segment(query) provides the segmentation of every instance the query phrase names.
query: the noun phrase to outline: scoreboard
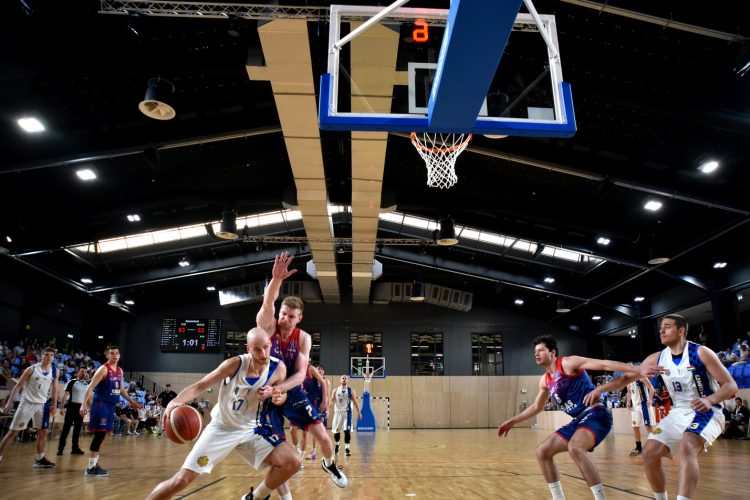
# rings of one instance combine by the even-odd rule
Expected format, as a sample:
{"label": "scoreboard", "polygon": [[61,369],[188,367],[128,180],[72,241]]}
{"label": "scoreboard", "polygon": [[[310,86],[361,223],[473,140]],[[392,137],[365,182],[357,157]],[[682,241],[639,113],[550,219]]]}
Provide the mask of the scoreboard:
{"label": "scoreboard", "polygon": [[222,320],[218,319],[164,319],[162,325],[160,349],[163,352],[198,352],[217,353],[221,351]]}

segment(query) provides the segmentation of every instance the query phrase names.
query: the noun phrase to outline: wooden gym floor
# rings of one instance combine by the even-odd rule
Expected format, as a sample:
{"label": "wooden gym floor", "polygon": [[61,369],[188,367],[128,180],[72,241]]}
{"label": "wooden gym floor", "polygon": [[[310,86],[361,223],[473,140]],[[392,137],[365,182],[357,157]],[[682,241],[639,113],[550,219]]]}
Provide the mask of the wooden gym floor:
{"label": "wooden gym floor", "polygon": [[[320,468],[319,461],[304,461],[305,468],[289,481],[294,499],[389,500],[429,498],[439,499],[452,498],[547,499],[551,496],[534,456],[535,446],[548,436],[550,432],[525,428],[512,430],[508,438],[499,439],[493,429],[461,430],[402,430],[380,431],[375,435],[352,434],[352,458],[341,454],[339,462],[348,478],[348,488],[338,489]],[[52,440],[47,447],[47,458],[57,465],[51,469],[34,469],[35,443],[13,444],[0,464],[0,484],[3,492],[14,498],[91,499],[142,499],[159,483],[171,477],[183,463],[189,448],[152,435],[108,437],[99,465],[111,472],[106,478],[83,478],[88,455],[69,455],[70,443],[64,456],[56,456],[57,440]],[[634,446],[632,437],[610,435],[592,456],[600,471],[608,500],[653,498],[643,472],[641,458],[627,456]],[[750,466],[750,442],[719,440],[699,458],[701,477],[698,492],[692,500],[712,500],[732,494],[729,485],[740,485]],[[212,474],[200,477],[176,498],[205,499],[238,499],[261,481],[262,476],[233,453],[213,470]],[[577,467],[567,455],[559,455],[557,462],[565,495],[569,499],[593,498]],[[664,460],[670,498],[676,498],[677,461]],[[86,437],[81,444],[86,451],[92,438]]]}

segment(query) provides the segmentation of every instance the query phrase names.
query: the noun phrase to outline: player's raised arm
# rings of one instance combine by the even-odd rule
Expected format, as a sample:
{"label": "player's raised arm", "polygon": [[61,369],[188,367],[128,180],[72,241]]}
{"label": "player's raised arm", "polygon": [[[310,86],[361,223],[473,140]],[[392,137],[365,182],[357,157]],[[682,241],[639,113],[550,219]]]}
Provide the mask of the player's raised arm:
{"label": "player's raised arm", "polygon": [[[601,395],[605,392],[611,392],[620,390],[629,384],[644,377],[638,372],[634,372],[632,368],[644,368],[644,371],[648,373],[654,368],[661,369],[656,373],[663,373],[665,369],[657,365],[660,353],[658,352],[652,354],[639,366],[630,365],[619,363],[618,364],[628,367],[628,373],[623,374],[600,386],[590,393],[585,396],[583,401],[585,405],[589,406],[595,403],[601,399]],[[630,392],[628,392],[628,404],[630,404]]]}
{"label": "player's raised arm", "polygon": [[293,388],[302,384],[306,375],[307,371],[306,369],[309,361],[309,354],[311,346],[311,339],[309,334],[303,331],[300,331],[299,338],[299,350],[294,364],[295,370],[294,374],[278,385],[279,389],[283,392],[289,391]]}
{"label": "player's raised arm", "polygon": [[642,364],[639,366],[608,360],[603,360],[574,356],[568,356],[563,359],[563,367],[567,373],[573,373],[582,369],[632,373],[640,374],[638,378],[648,378],[666,372],[665,368],[656,364],[650,365]]}
{"label": "player's raised arm", "polygon": [[516,424],[529,419],[540,413],[544,410],[544,407],[549,398],[549,393],[542,377],[540,380],[540,391],[534,403],[518,415],[505,422],[499,427],[498,434],[499,437],[507,436],[508,433],[512,428]]}
{"label": "player's raised arm", "polygon": [[256,317],[256,324],[271,334],[275,331],[276,325],[274,304],[278,297],[280,288],[282,281],[296,272],[296,270],[289,271],[288,267],[294,257],[286,253],[276,256],[271,279],[265,294],[262,306]]}
{"label": "player's raised arm", "polygon": [[12,390],[6,401],[7,401],[5,407],[1,409],[3,414],[8,414],[8,413],[12,407],[16,397],[23,388],[26,382],[29,378],[33,371],[33,367],[28,367],[23,373],[18,382]]}
{"label": "player's raised arm", "polygon": [[710,411],[712,406],[720,403],[734,395],[737,390],[737,385],[728,371],[719,360],[716,354],[711,350],[703,346],[698,346],[698,355],[706,367],[709,373],[721,386],[718,391],[707,397],[694,399],[691,403],[691,408],[696,411],[703,413]]}
{"label": "player's raised arm", "polygon": [[[163,417],[169,415],[176,407],[181,406],[195,398],[217,383],[227,378],[231,378],[240,369],[240,362],[238,357],[233,357],[225,361],[217,368],[202,379],[181,391],[167,406],[163,412]],[[241,374],[236,375],[241,377]]]}

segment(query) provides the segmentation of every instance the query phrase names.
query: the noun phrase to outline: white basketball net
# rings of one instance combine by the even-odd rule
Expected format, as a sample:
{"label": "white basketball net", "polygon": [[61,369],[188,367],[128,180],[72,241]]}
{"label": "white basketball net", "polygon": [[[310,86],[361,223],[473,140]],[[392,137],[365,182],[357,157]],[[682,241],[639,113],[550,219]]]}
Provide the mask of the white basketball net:
{"label": "white basketball net", "polygon": [[428,170],[428,178],[427,185],[430,187],[449,188],[457,182],[457,177],[455,173],[455,165],[457,158],[466,147],[472,138],[471,134],[428,134],[411,133],[411,139],[418,152],[425,162]]}

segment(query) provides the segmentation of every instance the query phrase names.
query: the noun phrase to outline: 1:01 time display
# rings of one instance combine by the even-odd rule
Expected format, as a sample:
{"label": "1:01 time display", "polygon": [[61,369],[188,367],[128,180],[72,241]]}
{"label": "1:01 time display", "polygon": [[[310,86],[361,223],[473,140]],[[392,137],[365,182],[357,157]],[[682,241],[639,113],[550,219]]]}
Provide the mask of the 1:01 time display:
{"label": "1:01 time display", "polygon": [[183,342],[183,346],[197,346],[199,345],[199,341],[196,339],[183,339],[182,344]]}

